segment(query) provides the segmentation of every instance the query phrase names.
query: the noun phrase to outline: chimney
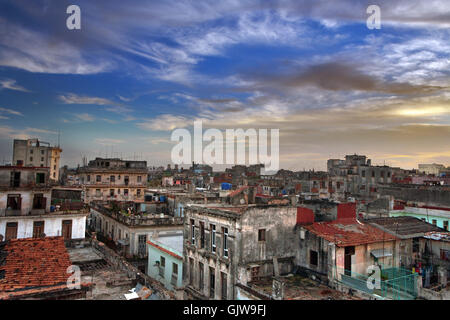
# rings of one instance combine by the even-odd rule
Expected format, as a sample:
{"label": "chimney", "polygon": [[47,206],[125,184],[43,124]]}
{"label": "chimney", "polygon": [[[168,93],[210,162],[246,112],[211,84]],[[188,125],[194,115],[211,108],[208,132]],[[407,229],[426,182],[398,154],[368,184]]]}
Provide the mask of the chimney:
{"label": "chimney", "polygon": [[347,203],[339,203],[337,209],[337,220],[346,219],[351,219],[356,220],[356,203],[354,202],[349,202]]}
{"label": "chimney", "polygon": [[314,223],[314,221],[315,219],[313,210],[306,207],[299,206],[301,207],[297,207],[297,224],[300,225],[305,225]]}

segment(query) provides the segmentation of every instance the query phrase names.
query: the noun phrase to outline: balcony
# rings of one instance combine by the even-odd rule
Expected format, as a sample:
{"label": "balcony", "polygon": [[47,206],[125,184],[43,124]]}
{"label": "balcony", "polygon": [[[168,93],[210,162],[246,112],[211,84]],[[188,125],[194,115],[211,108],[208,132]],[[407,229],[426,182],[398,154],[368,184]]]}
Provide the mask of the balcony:
{"label": "balcony", "polygon": [[22,215],[22,211],[19,209],[0,209],[0,217],[17,216],[18,216]]}
{"label": "balcony", "polygon": [[162,219],[159,215],[153,214],[149,214],[141,213],[128,215],[119,211],[114,211],[99,205],[94,204],[90,207],[98,212],[102,214],[110,217],[126,225],[131,226],[143,226],[166,225],[183,225],[184,217],[176,217],[165,215]]}

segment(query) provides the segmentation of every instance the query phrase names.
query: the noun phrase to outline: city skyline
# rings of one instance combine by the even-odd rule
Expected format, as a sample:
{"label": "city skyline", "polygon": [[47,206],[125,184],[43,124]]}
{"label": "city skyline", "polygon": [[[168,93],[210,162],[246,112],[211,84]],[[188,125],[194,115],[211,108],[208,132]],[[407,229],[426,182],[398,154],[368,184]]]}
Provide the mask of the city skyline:
{"label": "city skyline", "polygon": [[450,96],[449,92],[450,48],[450,7],[443,1],[376,1],[381,9],[381,29],[370,29],[366,26],[368,1],[341,1],[339,5],[320,0],[311,5],[306,1],[234,1],[193,3],[188,1],[140,3],[111,1],[106,4],[94,4],[87,1],[78,1],[81,11],[81,30],[66,29],[68,2],[46,1],[2,1],[0,11],[0,161],[12,161],[12,139],[36,137],[56,145],[59,134],[62,150],[61,164],[75,167],[84,155],[89,159],[106,155],[147,161],[150,166],[167,165],[170,161],[172,131],[177,128],[191,129],[195,120],[202,120],[205,128],[256,128],[280,129],[280,168],[292,170],[326,170],[326,160],[356,153],[366,155],[376,164],[413,169],[420,163],[450,164]]}

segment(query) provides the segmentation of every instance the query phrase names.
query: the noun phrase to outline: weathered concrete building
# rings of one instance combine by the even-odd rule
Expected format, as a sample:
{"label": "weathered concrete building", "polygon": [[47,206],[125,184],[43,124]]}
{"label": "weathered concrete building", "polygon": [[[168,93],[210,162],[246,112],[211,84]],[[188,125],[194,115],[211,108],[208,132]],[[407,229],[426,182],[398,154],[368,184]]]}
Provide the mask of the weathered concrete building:
{"label": "weathered concrete building", "polygon": [[[96,201],[91,204],[91,212],[89,222],[90,229],[96,232],[99,239],[101,239],[128,258],[145,259],[148,253],[147,246],[147,241],[153,236],[157,234],[160,236],[181,235],[183,228],[183,218],[177,217],[162,213],[161,209],[153,208],[150,212],[144,211],[153,203],[145,203],[145,210],[142,204],[111,202],[104,202]],[[147,265],[147,260],[141,260],[139,264],[144,273]],[[164,208],[166,204],[158,204]],[[151,212],[156,209],[159,213]]]}
{"label": "weathered concrete building", "polygon": [[148,247],[148,261],[147,274],[151,277],[161,282],[166,289],[176,292],[179,292],[182,297],[182,289],[183,279],[182,275],[183,269],[183,256],[182,252],[183,244],[183,238],[182,233],[174,235],[157,235],[147,241]]}
{"label": "weathered concrete building", "polygon": [[62,237],[46,237],[42,238],[14,239],[4,242],[0,241],[0,256],[1,260],[0,269],[0,300],[11,300],[78,299],[86,297],[86,292],[91,288],[92,284],[80,282],[79,286],[75,285],[71,286],[67,285],[72,273],[68,272],[72,264],[71,260]]}
{"label": "weathered concrete building", "polygon": [[59,146],[52,146],[47,142],[40,141],[37,139],[31,139],[25,140],[15,139],[13,147],[13,165],[19,166],[40,167],[48,167],[50,170],[50,174],[49,179],[56,181],[59,181],[59,175],[60,157],[62,150]]}
{"label": "weathered concrete building", "polygon": [[333,159],[328,160],[327,165],[328,173],[332,176],[341,176],[346,177],[345,187],[345,191],[357,197],[366,198],[376,198],[379,192],[378,188],[380,185],[389,184],[392,182],[392,176],[396,169],[385,165],[381,166],[376,166],[372,165],[371,160],[362,155],[358,155],[346,155],[345,160]]}
{"label": "weathered concrete building", "polygon": [[49,168],[39,167],[7,167],[0,167],[0,234],[6,239],[24,238],[46,236],[62,236],[67,240],[84,239],[85,233],[86,217],[88,213],[87,209],[79,206],[73,207],[69,204],[59,207],[51,207],[51,200],[52,187],[48,184]]}
{"label": "weathered concrete building", "polygon": [[297,246],[295,239],[296,208],[291,206],[269,205],[253,205],[233,206],[209,204],[211,205],[189,205],[185,210],[184,241],[183,253],[184,259],[184,276],[185,297],[189,299],[236,299],[236,286],[239,282],[244,285],[262,277],[289,273],[292,269]]}
{"label": "weathered concrete building", "polygon": [[109,200],[128,201],[143,200],[145,188],[147,184],[147,166],[146,161],[127,161],[114,158],[111,159],[97,158],[94,160],[90,161],[88,165],[77,169],[78,181],[85,188],[84,196],[84,200],[87,204],[95,200],[101,200],[105,201]]}
{"label": "weathered concrete building", "polygon": [[419,172],[422,172],[426,174],[437,175],[442,171],[446,169],[445,165],[433,163],[431,164],[419,164],[418,166]]}

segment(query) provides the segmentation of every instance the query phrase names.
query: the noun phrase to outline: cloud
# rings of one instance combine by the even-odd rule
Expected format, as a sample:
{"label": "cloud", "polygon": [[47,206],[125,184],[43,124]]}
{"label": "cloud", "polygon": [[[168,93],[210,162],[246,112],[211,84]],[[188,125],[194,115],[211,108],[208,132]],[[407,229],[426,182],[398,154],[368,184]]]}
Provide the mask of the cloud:
{"label": "cloud", "polygon": [[86,96],[82,96],[71,93],[70,93],[66,95],[61,95],[58,97],[63,103],[68,104],[79,104],[98,105],[116,105],[116,103],[110,100],[103,98]]}
{"label": "cloud", "polygon": [[170,131],[179,128],[183,128],[194,124],[190,122],[189,118],[182,116],[176,115],[164,114],[155,118],[144,121],[137,124],[140,129],[156,131]]}
{"label": "cloud", "polygon": [[71,44],[68,37],[65,41],[59,38],[57,41],[44,33],[26,28],[20,25],[5,19],[0,19],[0,46],[3,48],[0,51],[0,66],[17,68],[31,72],[38,73],[67,74],[93,74],[106,71],[112,68],[113,62],[102,60],[100,56],[93,58],[92,63],[89,58],[83,57],[82,50],[75,45]]}
{"label": "cloud", "polygon": [[378,92],[390,94],[411,94],[430,93],[439,90],[445,89],[444,87],[423,85],[415,85],[407,83],[401,83],[389,81],[385,81],[375,76],[362,72],[356,65],[346,62],[335,61],[311,66],[304,69],[297,69],[271,74],[264,73],[249,75],[251,79],[264,85],[275,86],[282,88],[294,88],[308,86],[314,86],[324,90],[341,91],[349,91],[354,90],[361,91]]}
{"label": "cloud", "polygon": [[0,128],[0,137],[2,137],[2,139],[24,139],[37,138],[42,139],[40,135],[38,134],[42,134],[47,137],[51,134],[52,136],[57,134],[57,132],[51,130],[40,128],[36,128],[28,127],[24,129],[19,129],[13,128],[9,126],[3,126],[1,127]]}
{"label": "cloud", "polygon": [[124,143],[126,141],[118,139],[102,138],[96,138],[95,140],[94,138],[94,143],[99,144],[105,146],[110,146]]}
{"label": "cloud", "polygon": [[95,117],[87,113],[83,113],[79,114],[75,114],[74,117],[79,120],[81,121],[90,122],[94,121],[95,119]]}
{"label": "cloud", "polygon": [[124,114],[129,113],[133,111],[133,109],[120,103],[104,98],[99,97],[85,96],[84,96],[71,93],[67,94],[58,96],[58,99],[62,101],[63,103],[68,104],[92,105],[104,106],[105,111],[111,112],[119,114]]}
{"label": "cloud", "polygon": [[17,85],[15,80],[9,79],[3,79],[5,80],[0,80],[0,87],[4,89],[14,90],[15,91],[27,92],[31,92],[31,91],[19,85]]}
{"label": "cloud", "polygon": [[54,135],[58,134],[58,132],[50,130],[45,129],[35,128],[28,127],[24,130],[27,132],[34,133],[39,133],[50,134]]}
{"label": "cloud", "polygon": [[13,115],[22,116],[24,115],[21,112],[11,109],[0,107],[0,113]]}

